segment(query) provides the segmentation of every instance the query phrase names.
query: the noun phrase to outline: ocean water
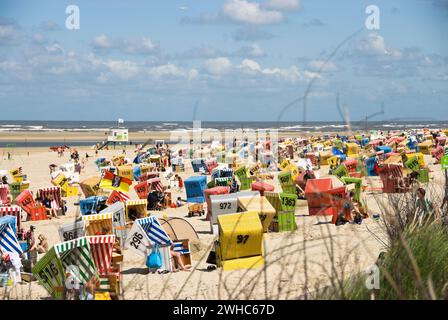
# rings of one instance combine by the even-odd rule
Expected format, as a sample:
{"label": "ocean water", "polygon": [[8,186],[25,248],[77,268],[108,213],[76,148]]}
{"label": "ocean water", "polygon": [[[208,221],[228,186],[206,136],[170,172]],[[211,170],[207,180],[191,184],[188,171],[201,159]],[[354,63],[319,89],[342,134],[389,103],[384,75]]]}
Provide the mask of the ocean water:
{"label": "ocean water", "polygon": [[[16,121],[0,120],[0,132],[105,132],[110,128],[118,126],[117,122],[111,121]],[[347,131],[348,127],[345,123],[339,122],[320,122],[316,121],[302,122],[252,122],[248,121],[236,122],[203,121],[201,124],[201,129],[215,129],[219,130],[232,129],[275,129],[279,131],[310,132],[326,131],[337,132]],[[368,121],[370,122],[359,121],[351,122],[350,126],[353,131],[376,130],[388,131],[389,130],[403,130],[427,128],[431,129],[444,128],[448,128],[448,121],[419,121],[415,120],[413,121]],[[184,130],[191,130],[194,124],[190,121],[167,122],[165,121],[129,121],[120,126],[128,128],[130,133],[134,132],[157,131]],[[16,147],[24,147],[28,146],[43,147],[63,144],[64,140],[56,140],[52,141],[15,142]],[[71,141],[69,145],[86,146],[90,146],[93,142],[79,141]],[[5,147],[9,142],[0,142],[0,147]],[[141,143],[144,141],[131,141],[134,143]]]}
{"label": "ocean water", "polygon": [[[14,121],[0,120],[0,132],[23,131],[37,132],[41,131],[68,132],[103,132],[112,127],[117,127],[117,122],[108,121]],[[227,129],[238,129],[242,128],[263,129],[276,129],[280,131],[306,131],[310,132],[317,131],[343,131],[347,130],[347,125],[341,122],[327,122],[309,121],[305,123],[301,122],[269,122],[271,121],[260,122],[256,121],[252,122],[248,121],[236,122],[202,121],[201,128],[211,128],[220,130]],[[362,130],[396,130],[414,128],[448,128],[448,120],[444,121],[431,121],[355,121],[350,123],[351,127],[353,131]],[[131,121],[121,124],[132,132],[155,131],[178,130],[189,130],[194,126],[191,121],[168,122],[156,121]]]}

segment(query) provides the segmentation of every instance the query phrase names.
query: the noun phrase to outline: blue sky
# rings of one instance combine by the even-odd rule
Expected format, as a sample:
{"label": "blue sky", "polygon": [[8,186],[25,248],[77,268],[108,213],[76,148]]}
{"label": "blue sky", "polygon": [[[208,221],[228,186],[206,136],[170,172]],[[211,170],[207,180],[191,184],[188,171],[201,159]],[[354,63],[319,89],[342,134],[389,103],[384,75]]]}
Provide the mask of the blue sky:
{"label": "blue sky", "polygon": [[[311,81],[312,85],[307,96],[307,120],[341,120],[334,101],[337,93],[349,112],[351,120],[358,120],[379,110],[382,102],[387,113],[375,119],[415,118],[448,119],[448,0],[356,0],[334,1],[312,0],[235,0],[213,1],[202,0],[136,1],[91,1],[79,0],[63,1],[1,0],[0,5],[0,108],[3,120],[114,120],[120,117],[126,120],[191,120],[197,104],[197,118],[204,120],[275,121],[303,121],[303,101],[283,110],[290,102],[303,97]],[[80,30],[68,30],[65,26],[66,6],[76,4],[80,10]],[[380,30],[369,30],[365,27],[366,7],[373,4],[380,8]]]}

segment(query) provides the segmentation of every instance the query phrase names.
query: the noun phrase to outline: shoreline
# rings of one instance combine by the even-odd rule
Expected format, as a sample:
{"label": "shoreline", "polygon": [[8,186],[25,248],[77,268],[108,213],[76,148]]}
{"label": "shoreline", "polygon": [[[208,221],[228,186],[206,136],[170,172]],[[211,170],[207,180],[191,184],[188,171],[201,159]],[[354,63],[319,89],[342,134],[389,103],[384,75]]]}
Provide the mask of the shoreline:
{"label": "shoreline", "polygon": [[[0,132],[0,148],[6,148],[8,144],[19,144],[14,147],[42,147],[67,144],[73,146],[92,146],[103,141],[108,137],[104,133],[96,132],[50,132],[46,131],[38,132],[17,131],[13,132]],[[126,144],[144,143],[148,140],[154,140],[158,139],[173,143],[169,140],[173,131],[165,131],[130,132],[129,133],[129,140]],[[315,136],[326,134],[334,134],[330,132],[311,132],[283,131],[278,133],[278,138],[291,138]],[[193,131],[181,131],[188,133],[192,139]],[[174,134],[176,140],[179,134]],[[224,136],[224,131],[220,131]],[[344,134],[342,131],[338,134]]]}

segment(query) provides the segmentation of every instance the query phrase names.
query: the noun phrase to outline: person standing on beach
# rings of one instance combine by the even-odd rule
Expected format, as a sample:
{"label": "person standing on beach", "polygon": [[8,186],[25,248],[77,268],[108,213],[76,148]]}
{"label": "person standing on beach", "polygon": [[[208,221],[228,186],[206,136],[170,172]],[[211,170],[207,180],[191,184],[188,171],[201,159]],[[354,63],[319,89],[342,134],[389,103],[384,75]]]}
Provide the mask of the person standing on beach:
{"label": "person standing on beach", "polygon": [[75,172],[79,174],[80,175],[81,175],[81,171],[82,167],[80,163],[78,162],[80,161],[76,161],[75,164]]}
{"label": "person standing on beach", "polygon": [[180,190],[182,190],[184,186],[183,180],[179,175],[178,178],[178,186]]}

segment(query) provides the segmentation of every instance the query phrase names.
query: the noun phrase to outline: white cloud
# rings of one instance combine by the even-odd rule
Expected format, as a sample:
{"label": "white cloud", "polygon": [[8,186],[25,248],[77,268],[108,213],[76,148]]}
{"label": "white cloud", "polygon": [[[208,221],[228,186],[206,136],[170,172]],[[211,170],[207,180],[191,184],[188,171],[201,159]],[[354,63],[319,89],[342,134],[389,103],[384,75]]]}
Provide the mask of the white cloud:
{"label": "white cloud", "polygon": [[237,68],[241,70],[244,73],[250,75],[257,75],[257,74],[266,76],[270,76],[278,79],[282,81],[290,82],[294,83],[303,80],[303,75],[309,78],[310,74],[307,70],[302,74],[297,66],[292,66],[288,68],[277,68],[279,67],[271,68],[261,68],[260,64],[254,60],[248,59],[244,59],[241,63]]}
{"label": "white cloud", "polygon": [[125,40],[119,39],[109,39],[106,35],[102,34],[94,38],[92,43],[92,47],[98,52],[103,53],[107,53],[114,50],[119,51],[123,53],[130,54],[150,54],[155,52],[159,47],[158,45],[153,42],[150,38],[146,37],[139,39],[129,39]]}
{"label": "white cloud", "polygon": [[104,49],[108,49],[112,47],[112,43],[108,37],[103,34],[96,37],[95,38],[93,42],[94,47]]}
{"label": "white cloud", "polygon": [[319,79],[322,78],[320,74],[318,73],[305,70],[303,73],[304,77],[309,79],[313,79],[315,78]]}
{"label": "white cloud", "polygon": [[34,35],[32,39],[33,41],[34,42],[38,44],[42,44],[46,42],[47,41],[45,37],[42,33],[38,33]]}
{"label": "white cloud", "polygon": [[109,78],[109,76],[102,72],[96,79],[96,81],[102,84],[104,84],[108,82]]}
{"label": "white cloud", "polygon": [[237,51],[232,54],[233,56],[250,57],[254,58],[258,57],[262,57],[266,55],[263,49],[259,44],[255,43],[254,43],[249,46],[245,46],[241,48]]}
{"label": "white cloud", "polygon": [[310,67],[314,70],[319,70],[324,72],[337,71],[338,69],[334,63],[330,61],[320,60],[312,60],[309,64]]}
{"label": "white cloud", "polygon": [[227,58],[223,57],[217,57],[219,58],[210,59],[206,60],[204,64],[205,69],[211,74],[218,75],[226,74],[227,73],[231,70],[232,66],[232,62]]}
{"label": "white cloud", "polygon": [[376,33],[370,33],[367,37],[358,43],[357,48],[358,52],[368,55],[381,55],[397,59],[400,59],[402,56],[401,52],[392,48],[388,47],[385,41],[384,37]]}
{"label": "white cloud", "polygon": [[154,67],[153,67],[148,70],[148,74],[157,78],[169,76],[170,77],[187,77],[188,73],[183,69],[173,64],[169,63],[170,64],[161,65]]}
{"label": "white cloud", "polygon": [[281,22],[283,20],[283,16],[281,12],[273,10],[269,10],[262,8],[260,4],[251,2],[244,0],[230,0],[224,4],[223,11],[225,15],[234,21],[243,23],[256,24],[269,24]]}
{"label": "white cloud", "polygon": [[12,45],[19,44],[19,41],[22,35],[17,26],[13,24],[1,24],[0,22],[0,45]]}
{"label": "white cloud", "polygon": [[0,25],[0,39],[4,39],[13,37],[14,36],[16,31],[14,27],[11,25]]}
{"label": "white cloud", "polygon": [[18,69],[18,64],[14,61],[4,61],[0,62],[0,70],[3,71],[13,71]]}
{"label": "white cloud", "polygon": [[300,0],[267,0],[263,5],[264,7],[274,9],[287,11],[291,11],[300,9]]}
{"label": "white cloud", "polygon": [[144,37],[140,40],[125,41],[124,46],[125,44],[124,51],[124,52],[132,54],[141,54],[150,53],[157,49],[158,47],[151,39],[147,37]]}
{"label": "white cloud", "polygon": [[255,61],[253,60],[248,59],[244,59],[239,67],[240,68],[250,71],[262,72],[260,65]]}
{"label": "white cloud", "polygon": [[199,75],[199,73],[197,69],[194,68],[190,70],[188,74],[188,79],[191,80],[197,79]]}
{"label": "white cloud", "polygon": [[64,50],[62,46],[58,43],[54,43],[45,47],[46,50],[49,55],[62,55],[64,54]]}
{"label": "white cloud", "polygon": [[139,66],[134,62],[126,60],[110,60],[105,63],[106,65],[112,73],[116,75],[120,78],[126,80],[135,77],[139,72]]}
{"label": "white cloud", "polygon": [[254,57],[260,57],[265,55],[265,53],[264,51],[259,44],[255,43],[251,45],[251,48],[250,55]]}

